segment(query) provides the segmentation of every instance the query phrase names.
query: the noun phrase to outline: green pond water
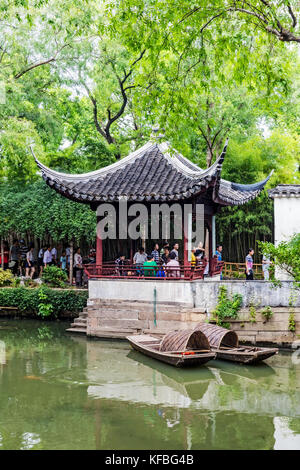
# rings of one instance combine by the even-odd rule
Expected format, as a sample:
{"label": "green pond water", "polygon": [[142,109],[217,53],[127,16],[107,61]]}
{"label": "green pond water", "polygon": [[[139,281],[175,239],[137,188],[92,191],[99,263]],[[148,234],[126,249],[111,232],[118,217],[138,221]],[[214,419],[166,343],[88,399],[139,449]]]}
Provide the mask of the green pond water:
{"label": "green pond water", "polygon": [[213,361],[197,369],[181,370],[160,363],[131,350],[126,342],[93,340],[65,333],[68,324],[31,321],[0,321],[0,449],[228,449],[300,449],[300,369],[299,358],[293,361],[291,353],[281,353],[259,366],[241,366],[219,361]]}

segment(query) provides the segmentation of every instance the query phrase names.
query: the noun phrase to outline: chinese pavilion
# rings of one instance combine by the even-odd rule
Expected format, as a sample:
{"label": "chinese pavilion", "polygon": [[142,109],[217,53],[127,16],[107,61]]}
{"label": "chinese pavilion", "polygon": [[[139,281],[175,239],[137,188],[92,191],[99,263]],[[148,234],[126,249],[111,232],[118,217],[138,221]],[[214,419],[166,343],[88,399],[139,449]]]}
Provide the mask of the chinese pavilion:
{"label": "chinese pavilion", "polygon": [[[200,204],[204,204],[204,212],[206,240],[204,242],[211,258],[215,244],[215,238],[214,215],[224,206],[241,205],[257,197],[269,179],[271,174],[263,181],[253,184],[239,184],[225,180],[221,178],[222,168],[226,154],[227,140],[222,152],[213,165],[204,170],[184,157],[168,145],[157,138],[150,141],[140,148],[119,161],[108,166],[92,172],[81,174],[68,174],[55,171],[47,167],[34,157],[45,181],[50,187],[63,196],[80,203],[89,204],[92,210],[96,210],[99,204],[106,202],[112,203],[117,207],[121,198],[126,198],[128,203],[140,202],[150,205],[154,203],[166,203],[170,205],[176,202],[181,203]],[[103,259],[101,237],[97,237],[96,264],[101,266]],[[184,265],[188,263],[188,251],[185,234],[184,239]]]}

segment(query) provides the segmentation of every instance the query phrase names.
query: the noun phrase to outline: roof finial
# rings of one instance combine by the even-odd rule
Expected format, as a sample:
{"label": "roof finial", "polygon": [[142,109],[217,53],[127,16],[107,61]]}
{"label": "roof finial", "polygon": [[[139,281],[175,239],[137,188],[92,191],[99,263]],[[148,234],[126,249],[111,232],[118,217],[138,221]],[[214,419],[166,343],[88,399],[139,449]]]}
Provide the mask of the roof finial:
{"label": "roof finial", "polygon": [[151,139],[157,141],[159,141],[165,138],[165,130],[164,128],[160,128],[159,124],[157,124],[152,127]]}

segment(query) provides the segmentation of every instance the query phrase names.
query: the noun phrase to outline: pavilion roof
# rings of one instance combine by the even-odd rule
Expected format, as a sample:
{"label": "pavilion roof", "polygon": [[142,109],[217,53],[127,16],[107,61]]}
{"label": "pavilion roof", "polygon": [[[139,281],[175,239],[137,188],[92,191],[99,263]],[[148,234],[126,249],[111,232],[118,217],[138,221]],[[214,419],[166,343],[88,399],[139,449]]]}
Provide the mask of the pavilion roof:
{"label": "pavilion roof", "polygon": [[49,186],[64,196],[75,201],[84,203],[117,202],[124,196],[129,201],[151,202],[178,201],[183,201],[210,191],[212,202],[222,205],[240,205],[256,197],[263,188],[270,176],[261,182],[250,185],[237,184],[221,179],[221,173],[227,147],[227,141],[221,154],[213,165],[204,170],[193,163],[174,150],[166,142],[149,141],[144,146],[115,163],[95,171],[82,174],[68,174],[55,171],[45,166],[34,156],[37,164],[40,169],[44,179]]}

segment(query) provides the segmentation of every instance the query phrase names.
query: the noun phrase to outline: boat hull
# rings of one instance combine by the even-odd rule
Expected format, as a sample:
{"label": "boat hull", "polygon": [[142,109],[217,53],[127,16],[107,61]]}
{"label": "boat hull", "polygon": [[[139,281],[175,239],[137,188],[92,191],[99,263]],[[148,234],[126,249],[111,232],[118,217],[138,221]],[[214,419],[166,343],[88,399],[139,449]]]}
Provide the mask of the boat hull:
{"label": "boat hull", "polygon": [[161,352],[139,344],[138,342],[134,341],[128,337],[127,339],[132,347],[134,349],[149,357],[176,367],[193,367],[202,365],[206,363],[211,360],[215,359],[216,354],[214,352],[210,352],[198,354],[193,355],[185,356],[178,354],[166,353],[168,352],[161,353]]}
{"label": "boat hull", "polygon": [[[244,347],[244,351],[223,350],[221,349],[211,348],[216,354],[216,359],[220,360],[224,360],[238,363],[249,364],[256,364],[265,360],[274,355],[278,353],[278,348],[248,348]],[[256,351],[251,351],[251,349],[256,349]]]}

